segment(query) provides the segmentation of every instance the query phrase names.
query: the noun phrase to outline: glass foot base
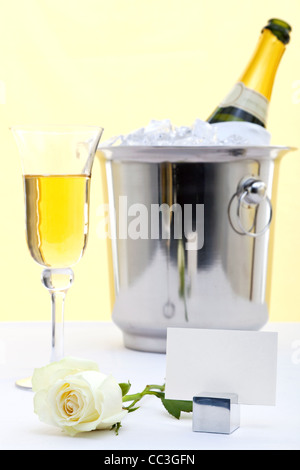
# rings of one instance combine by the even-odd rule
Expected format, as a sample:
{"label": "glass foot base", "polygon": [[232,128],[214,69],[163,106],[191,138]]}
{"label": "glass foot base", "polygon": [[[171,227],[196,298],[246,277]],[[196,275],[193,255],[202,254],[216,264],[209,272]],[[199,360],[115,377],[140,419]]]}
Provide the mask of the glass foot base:
{"label": "glass foot base", "polygon": [[17,387],[24,390],[32,390],[32,386],[31,377],[29,377],[27,378],[21,379],[15,382],[17,383],[15,383],[16,387]]}

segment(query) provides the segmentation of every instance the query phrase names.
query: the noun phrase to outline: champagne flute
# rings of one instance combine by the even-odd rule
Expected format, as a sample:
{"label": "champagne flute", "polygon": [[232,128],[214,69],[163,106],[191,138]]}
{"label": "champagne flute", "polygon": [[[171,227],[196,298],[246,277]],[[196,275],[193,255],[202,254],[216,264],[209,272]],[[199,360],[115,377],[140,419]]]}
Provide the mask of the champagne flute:
{"label": "champagne flute", "polygon": [[[95,154],[103,131],[101,127],[87,126],[67,126],[63,127],[43,126],[11,127],[21,158],[24,184],[27,244],[32,257],[43,269],[41,278],[44,286],[49,292],[51,296],[52,314],[52,337],[51,362],[61,359],[64,355],[64,306],[66,294],[73,282],[74,277],[72,268],[81,258],[85,250],[87,242],[89,222],[89,200],[91,173]],[[15,385],[22,388],[31,388],[31,378],[18,380]]]}

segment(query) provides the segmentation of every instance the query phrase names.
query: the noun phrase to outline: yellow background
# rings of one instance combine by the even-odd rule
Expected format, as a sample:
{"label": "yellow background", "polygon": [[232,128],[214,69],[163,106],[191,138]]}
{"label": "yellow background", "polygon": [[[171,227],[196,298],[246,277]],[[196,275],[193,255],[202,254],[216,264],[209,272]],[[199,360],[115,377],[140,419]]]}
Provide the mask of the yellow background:
{"label": "yellow background", "polygon": [[[23,192],[20,161],[9,127],[14,124],[50,123],[55,124],[93,124],[105,127],[103,140],[145,125],[152,119],[170,118],[176,125],[191,125],[196,117],[205,119],[232,87],[247,63],[257,42],[260,31],[270,17],[280,17],[293,25],[292,38],[279,68],[271,102],[268,127],[273,136],[272,144],[300,146],[300,0],[225,0],[0,0],[0,111],[1,181],[0,286],[1,292],[0,321],[50,320],[50,297],[39,281],[41,268],[32,261],[25,242]],[[299,151],[284,158],[280,170],[276,216],[270,304],[270,318],[274,321],[300,321],[300,280],[299,276],[300,254],[300,199],[299,190],[300,166]],[[109,320],[111,312],[106,244],[97,237],[98,206],[101,202],[100,167],[96,160],[93,173],[90,236],[85,256],[75,268],[75,282],[67,297],[66,320]]]}

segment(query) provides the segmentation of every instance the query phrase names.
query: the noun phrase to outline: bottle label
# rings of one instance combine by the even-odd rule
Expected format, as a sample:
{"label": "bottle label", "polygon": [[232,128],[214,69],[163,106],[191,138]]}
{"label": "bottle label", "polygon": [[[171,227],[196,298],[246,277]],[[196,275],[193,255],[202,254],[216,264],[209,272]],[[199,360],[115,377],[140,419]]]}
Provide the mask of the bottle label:
{"label": "bottle label", "polygon": [[231,91],[228,95],[222,102],[220,106],[225,107],[233,106],[241,109],[251,114],[265,124],[266,122],[268,107],[269,102],[267,98],[258,92],[247,87],[241,82],[238,82]]}

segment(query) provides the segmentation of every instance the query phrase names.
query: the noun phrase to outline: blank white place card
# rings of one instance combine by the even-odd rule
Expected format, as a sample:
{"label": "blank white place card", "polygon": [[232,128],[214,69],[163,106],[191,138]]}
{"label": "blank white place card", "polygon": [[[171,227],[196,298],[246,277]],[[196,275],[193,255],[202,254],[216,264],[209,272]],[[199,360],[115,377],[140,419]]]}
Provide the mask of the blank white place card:
{"label": "blank white place card", "polygon": [[188,328],[168,328],[167,337],[166,399],[191,400],[201,392],[226,393],[233,393],[238,395],[239,404],[250,405],[269,405],[274,406],[276,402],[277,364],[278,334],[272,332],[198,329]]}

